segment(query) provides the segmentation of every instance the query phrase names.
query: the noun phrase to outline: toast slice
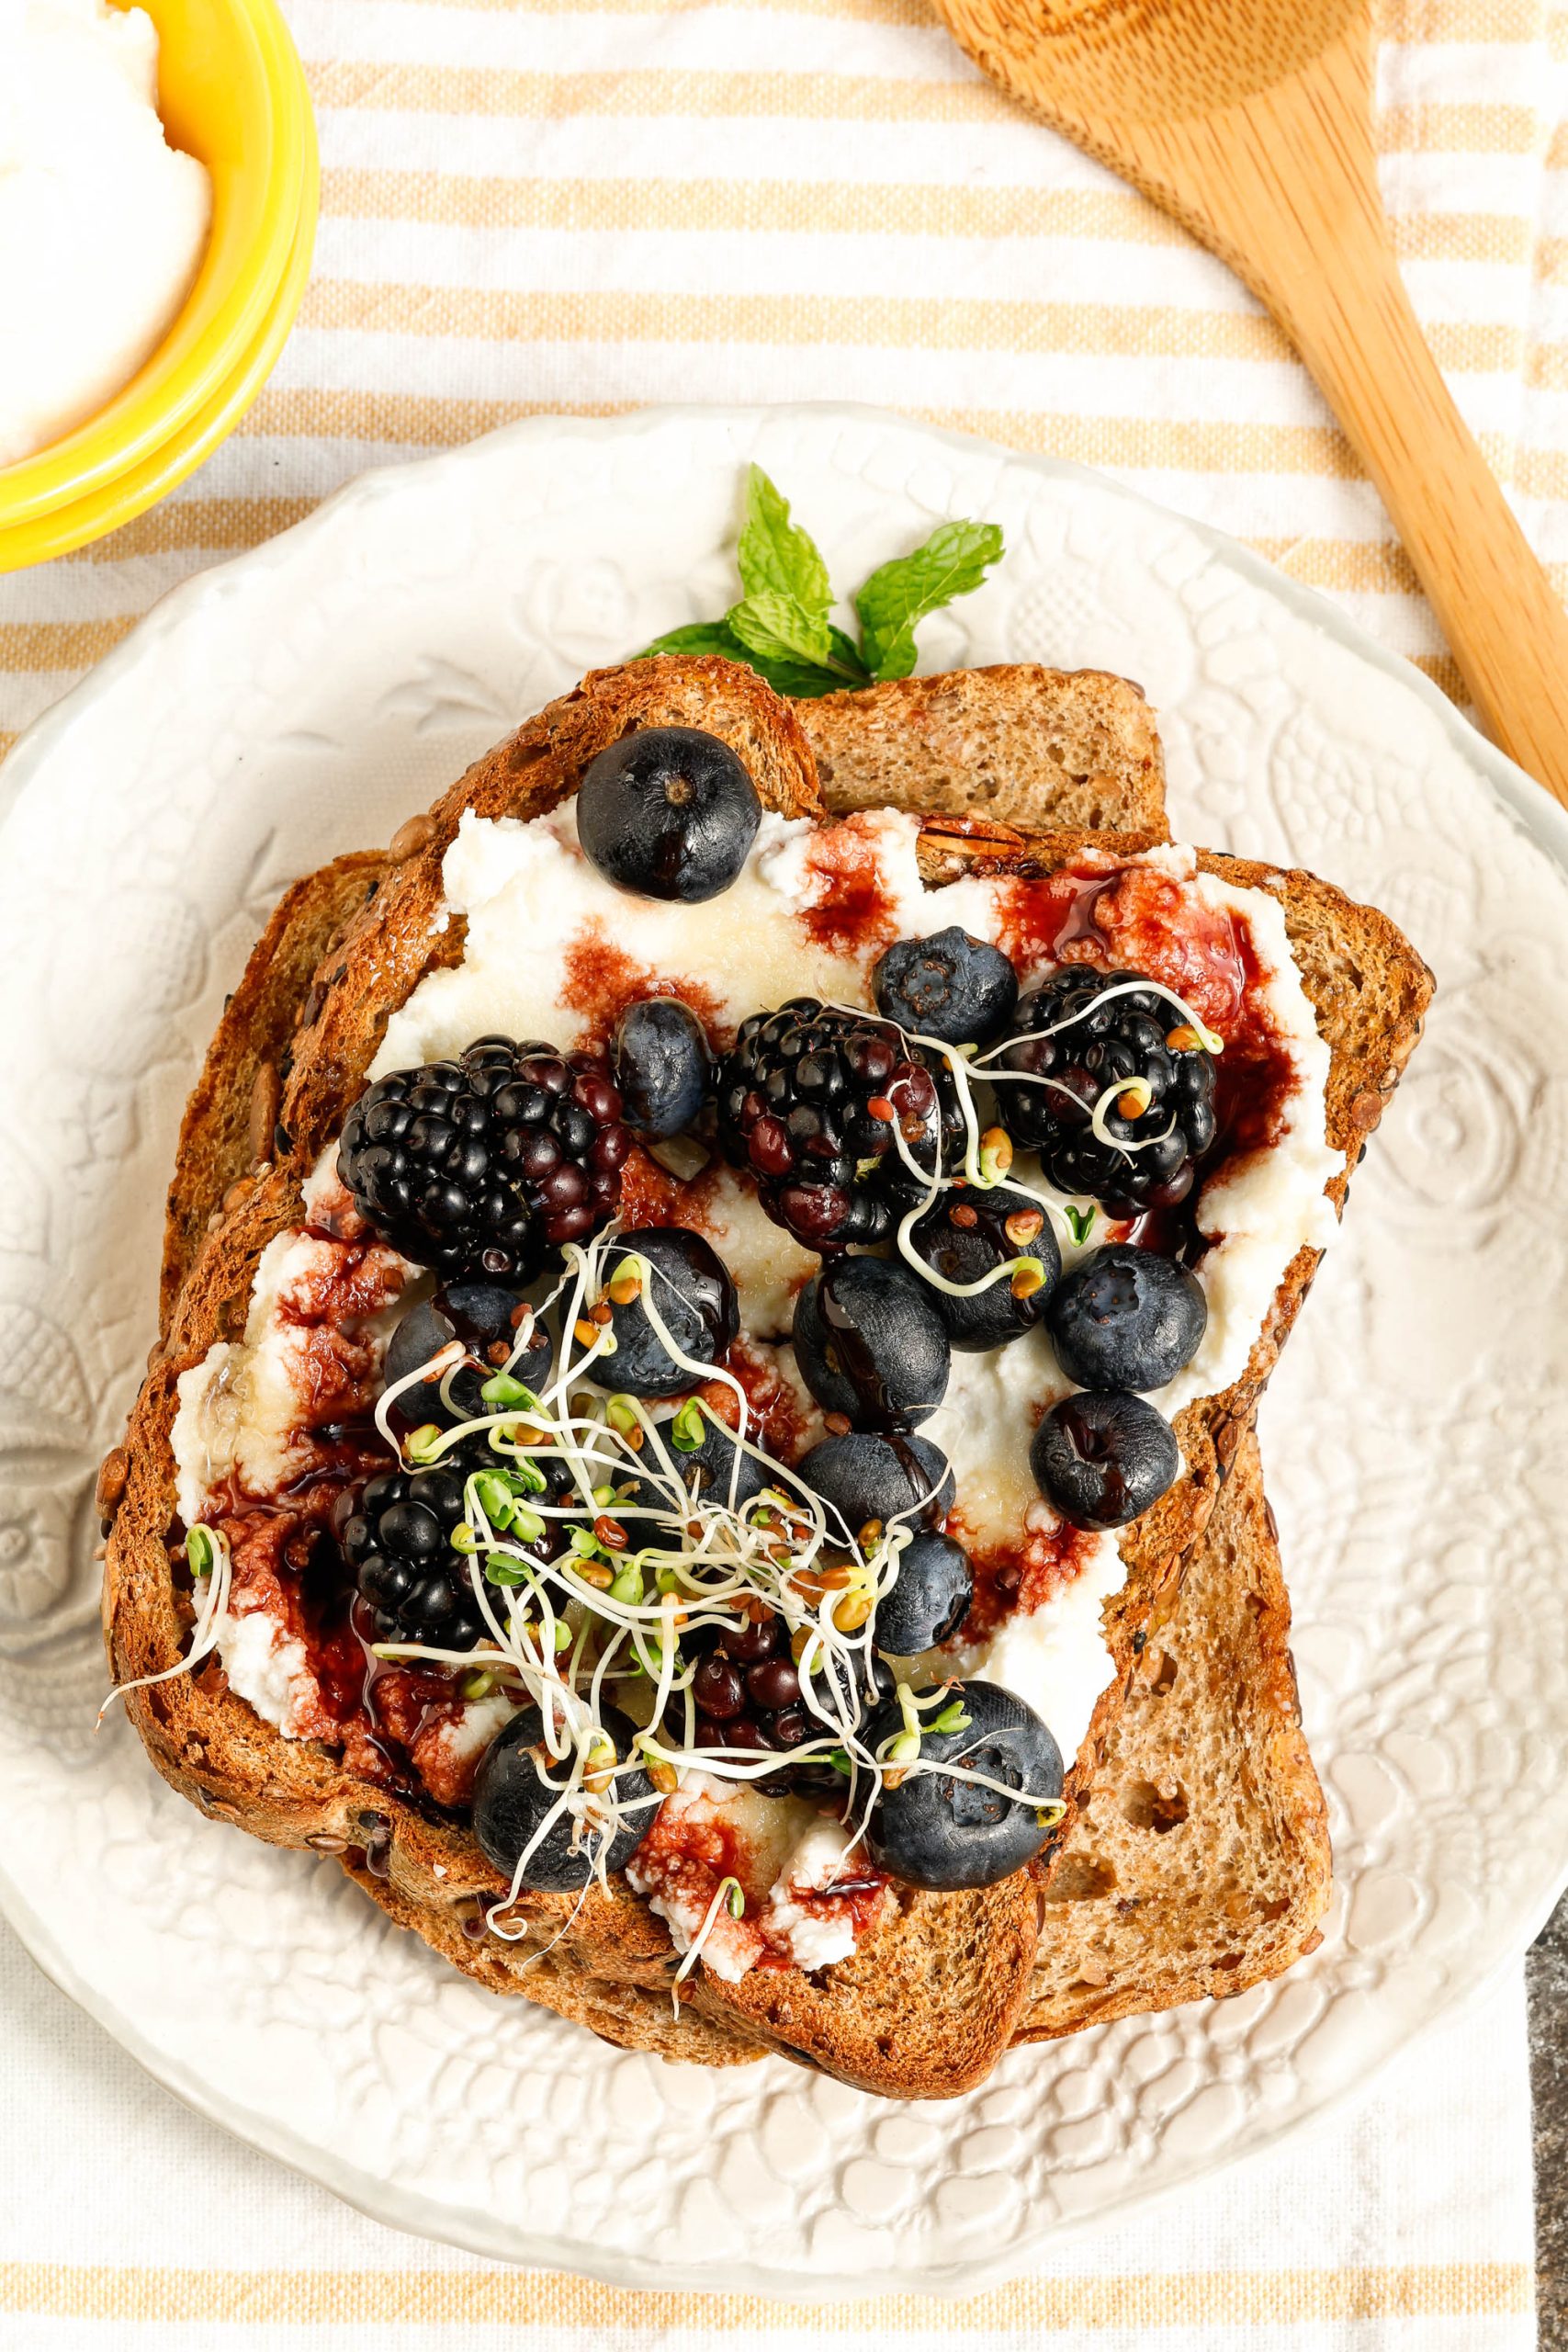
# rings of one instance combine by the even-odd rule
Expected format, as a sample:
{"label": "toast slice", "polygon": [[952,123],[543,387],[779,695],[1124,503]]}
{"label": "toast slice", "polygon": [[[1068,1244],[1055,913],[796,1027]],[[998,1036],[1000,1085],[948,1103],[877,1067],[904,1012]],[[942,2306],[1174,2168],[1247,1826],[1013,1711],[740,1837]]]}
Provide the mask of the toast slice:
{"label": "toast slice", "polygon": [[[1203,1538],[1190,1560],[1168,1622],[1152,1629],[1093,1789],[1084,1799],[1047,1888],[1033,1982],[1017,2039],[1047,2040],[1122,2016],[1239,1992],[1291,1965],[1314,1942],[1332,1884],[1326,1810],[1303,1736],[1289,1643],[1290,1606],[1255,1433],[1244,1437]],[[1138,691],[1116,678],[1012,665],[888,684],[799,706],[829,806],[967,809],[1009,825],[1085,823],[1157,840],[1167,828],[1159,736]]]}
{"label": "toast slice", "polygon": [[916,811],[999,820],[1026,832],[1083,827],[1155,842],[1167,838],[1163,760],[1156,718],[1137,686],[1111,673],[1089,671],[1067,673],[1023,664],[898,680],[868,689],[836,694],[796,706],[827,802],[838,813],[890,804]]}
{"label": "toast slice", "polygon": [[[1189,1566],[1170,1621],[1152,1635],[1091,1796],[1083,1804],[1050,1885],[1021,2039],[1043,2039],[1112,2017],[1245,1987],[1291,1963],[1314,1934],[1330,1887],[1325,1811],[1300,1729],[1288,1648],[1289,1610],[1254,1439],[1245,1440],[1207,1532]],[[1010,769],[988,805],[992,818],[1016,821],[1029,808],[1048,820],[1061,798],[1077,820],[1100,815],[1114,831],[1156,834],[1164,806],[1158,741],[1149,743],[1141,702],[1115,682],[1087,681],[1101,731],[1093,747],[1092,801],[1069,797],[1080,784],[1058,746],[1073,741],[1083,679],[1017,665],[956,677],[904,681],[799,708],[833,808],[845,746],[874,800],[919,811],[933,783],[933,741],[948,775],[964,753],[951,734],[953,707],[967,714],[982,741],[1006,743]],[[165,1236],[163,1320],[223,1196],[270,1148],[280,1065],[311,976],[383,870],[385,858],[370,852],[337,861],[287,892],[226,1008],[186,1113]],[[593,1979],[562,1951],[544,1965],[558,2009],[614,2042],[705,2064],[741,2063],[762,2045],[689,2014],[676,2029],[662,1993]],[[874,752],[859,738],[863,713]]]}
{"label": "toast slice", "polygon": [[[264,1243],[295,1218],[299,1182],[356,1091],[387,1014],[431,963],[455,959],[457,939],[438,930],[440,858],[462,809],[530,816],[562,798],[592,752],[631,725],[694,718],[737,743],[771,806],[804,811],[816,808],[815,776],[799,725],[756,681],[720,663],[660,662],[596,675],[476,766],[434,811],[427,836],[391,871],[321,967],[300,1010],[274,1162],[231,1183],[173,1305],[164,1359],[153,1366],[134,1416],[123,1493],[117,1470],[107,1479],[105,1513],[115,1518],[106,1577],[106,1621],[113,1666],[122,1679],[176,1662],[183,1642],[164,1539],[173,1510],[168,1440],[175,1375],[243,1319],[251,1271]],[[905,2095],[961,2088],[984,2072],[1024,2005],[1007,1971],[1034,1953],[1033,1893],[1022,1880],[986,1893],[967,1928],[964,1898],[913,1904],[858,1954],[880,1985],[915,1988],[931,2033],[910,2038],[907,2014],[878,2006],[848,1962],[816,1982],[793,1975],[723,1987],[699,1978],[691,2005],[705,2016],[813,2058],[849,2079]],[[362,1849],[377,1898],[421,1921],[499,1889],[469,1841],[349,1774],[328,1753],[281,1740],[207,1674],[137,1693],[131,1710],[162,1770],[189,1794],[277,1841]],[[1280,876],[1229,860],[1203,861],[1244,885],[1277,888],[1335,1063],[1329,1089],[1330,1136],[1343,1147],[1369,1131],[1413,1041],[1430,981],[1392,926],[1305,876]],[[1128,1584],[1109,1629],[1122,1679],[1132,1668],[1136,1636],[1191,1545],[1315,1261],[1304,1250],[1284,1283],[1247,1372],[1228,1394],[1191,1406],[1179,1425],[1190,1474],[1136,1530]],[[597,1980],[653,1988],[666,1982],[672,1961],[662,1927],[629,1899],[592,1897],[567,1944]],[[1053,867],[1081,847],[1081,833],[976,838],[957,827],[925,844],[933,878],[974,865],[1003,872]],[[1077,1797],[1120,1708],[1116,1688],[1101,1702],[1070,1787]],[[527,1905],[539,1945],[561,1925],[558,1899]],[[874,1948],[884,1938],[920,1939],[920,1961],[905,1968]],[[487,1977],[502,1964],[488,1953],[455,1956]],[[537,1975],[524,1988],[551,1997]]]}
{"label": "toast slice", "polygon": [[1289,1641],[1290,1611],[1255,1430],[1244,1432],[1231,1471],[1168,1620],[1153,1627],[1100,1769],[1045,1891],[1044,1917],[1030,1996],[1016,2040],[1053,2040],[1127,2015],[1240,1992],[1286,1968],[1315,1945],[1332,1880],[1326,1808],[1303,1732]]}

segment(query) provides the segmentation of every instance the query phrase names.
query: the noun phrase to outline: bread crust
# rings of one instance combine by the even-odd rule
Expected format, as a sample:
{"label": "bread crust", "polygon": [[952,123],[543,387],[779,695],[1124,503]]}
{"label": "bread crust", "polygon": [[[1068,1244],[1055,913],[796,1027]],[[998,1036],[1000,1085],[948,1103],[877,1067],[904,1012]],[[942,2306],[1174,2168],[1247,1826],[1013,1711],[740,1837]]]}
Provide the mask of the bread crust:
{"label": "bread crust", "polygon": [[1156,1613],[1095,1781],[1048,1885],[1031,1992],[1015,2040],[1020,2043],[1056,2039],[1115,2018],[1209,1997],[1232,1997],[1280,1973],[1314,1946],[1332,1888],[1327,1810],[1306,1743],[1290,1646],[1291,1610],[1254,1428],[1247,1429],[1168,1618]]}
{"label": "bread crust", "polygon": [[[811,753],[796,718],[749,673],[714,662],[660,662],[593,675],[482,760],[446,795],[400,862],[355,873],[360,911],[342,872],[321,903],[274,920],[272,955],[294,977],[305,969],[311,923],[344,933],[318,954],[291,1045],[274,1156],[247,1182],[232,1177],[232,1121],[220,1123],[207,1168],[181,1168],[168,1270],[175,1289],[164,1346],[133,1411],[124,1486],[106,1560],[105,1622],[112,1671],[122,1681],[174,1663],[183,1642],[165,1544],[174,1511],[169,1440],[177,1374],[243,1322],[252,1271],[265,1243],[296,1219],[299,1182],[357,1091],[386,1019],[427,967],[456,957],[461,940],[438,927],[441,858],[463,811],[529,818],[557,804],[602,745],[635,725],[695,720],[736,743],[768,805],[794,813],[820,813]],[[219,1669],[133,1693],[130,1709],[158,1767],[187,1797],[276,1842],[336,1850],[377,1900],[473,1974],[588,2018],[586,1984],[668,1998],[673,1956],[663,1926],[623,1888],[590,1894],[547,1962],[536,1956],[566,1919],[562,1898],[529,1897],[523,1905],[534,1932],[502,1956],[463,1933],[476,1899],[505,1891],[468,1837],[350,1774],[326,1750],[283,1739],[224,1689]],[[901,2096],[944,2096],[981,2078],[1021,2021],[1037,1941],[1039,1886],[1025,1875],[971,1897],[918,1897],[902,1889],[853,1959],[816,1980],[787,1971],[726,1987],[699,1972],[682,1992],[724,2048],[784,2047],[864,2086]],[[1430,977],[1388,922],[1313,879],[1232,860],[1205,857],[1206,869],[1281,893],[1289,929],[1334,1057],[1328,1102],[1330,1139],[1353,1146],[1370,1132],[1414,1042]],[[1107,1613],[1116,1670],[1068,1787],[1076,1807],[1113,1726],[1135,1657],[1134,1636],[1174,1590],[1317,1261],[1308,1250],[1293,1263],[1244,1375],[1225,1396],[1191,1406],[1177,1423],[1190,1474],[1132,1532],[1127,1587]],[[934,876],[962,871],[1048,872],[1085,844],[1084,831],[977,839],[960,831],[931,834],[923,855]],[[263,1004],[276,1009],[254,962],[236,1001],[264,1028]],[[1382,1026],[1366,1018],[1364,974],[1378,976]],[[226,1197],[210,1231],[197,1215],[200,1201]]]}
{"label": "bread crust", "polygon": [[1155,717],[1138,686],[1111,673],[1088,670],[1066,673],[1025,663],[898,680],[797,706],[826,798],[840,812],[897,802],[918,810],[995,819],[1027,831],[1070,827],[1111,831],[1153,842],[1167,837],[1163,755]]}

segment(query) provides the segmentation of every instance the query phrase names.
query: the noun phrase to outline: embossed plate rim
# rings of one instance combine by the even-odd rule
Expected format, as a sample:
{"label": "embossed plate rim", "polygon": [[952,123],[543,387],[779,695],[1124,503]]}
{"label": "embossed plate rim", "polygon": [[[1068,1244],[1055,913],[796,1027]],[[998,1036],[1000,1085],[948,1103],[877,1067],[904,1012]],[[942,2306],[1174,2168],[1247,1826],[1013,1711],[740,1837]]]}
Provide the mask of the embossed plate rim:
{"label": "embossed plate rim", "polygon": [[[14,748],[0,781],[0,797],[8,809],[36,782],[83,712],[136,667],[157,659],[176,634],[243,570],[308,560],[312,537],[336,526],[355,506],[482,469],[498,449],[562,440],[622,439],[682,424],[723,436],[798,418],[887,430],[973,458],[978,453],[1068,487],[1077,484],[1180,526],[1213,559],[1394,682],[1437,717],[1462,763],[1495,794],[1511,819],[1568,872],[1568,815],[1467,723],[1429,680],[1372,639],[1322,597],[1285,578],[1239,543],[1090,469],[849,403],[811,403],[740,409],[660,408],[616,419],[535,418],[414,465],[379,468],[356,479],[288,534],[174,588],[94,673],[36,723]],[[321,2182],[376,2218],[488,2255],[592,2273],[628,2286],[716,2285],[818,2299],[911,2284],[907,2261],[895,2272],[824,2270],[802,2283],[730,2258],[705,2272],[556,2238],[528,2238],[480,2211],[461,2215],[361,2169],[209,2086],[193,2070],[145,2041],[135,2019],[84,1978],[62,1944],[10,1879],[0,1858],[0,1906],[45,1972],[188,2106]],[[1018,2268],[1029,2245],[1204,2176],[1224,2160],[1209,2154],[1161,2183],[1145,2177],[1089,2213],[1042,2220],[998,2261],[955,2255],[919,2273],[918,2287],[934,2294],[965,2292]],[[1516,1955],[1510,1941],[1416,2014],[1397,1992],[1384,1996],[1402,2012],[1375,2064],[1385,2064],[1418,2027],[1488,1984]],[[1360,2094],[1360,2082],[1297,2104],[1268,2142]],[[1565,1854],[1540,1894],[1533,1925],[1545,1920],[1568,1872]]]}

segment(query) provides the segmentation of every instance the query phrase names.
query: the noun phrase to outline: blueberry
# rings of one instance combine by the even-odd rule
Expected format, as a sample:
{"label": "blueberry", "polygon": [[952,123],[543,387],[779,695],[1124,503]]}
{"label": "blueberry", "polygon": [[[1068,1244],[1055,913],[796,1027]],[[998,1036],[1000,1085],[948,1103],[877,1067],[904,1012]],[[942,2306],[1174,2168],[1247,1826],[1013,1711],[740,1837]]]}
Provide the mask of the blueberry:
{"label": "blueberry", "polygon": [[[963,1192],[948,1193],[913,1225],[909,1238],[916,1254],[950,1282],[963,1285],[977,1281],[1010,1261],[1027,1254],[1039,1261],[1046,1277],[1043,1286],[1025,1298],[1014,1297],[1009,1278],[999,1278],[980,1292],[956,1297],[932,1284],[930,1295],[947,1329],[953,1348],[962,1352],[982,1352],[1011,1343],[1041,1321],[1060,1272],[1060,1250],[1048,1218],[1033,1229],[1032,1206],[1022,1195],[1002,1193],[996,1201],[978,1201]],[[1025,1224],[1032,1228],[1022,1241],[1010,1237],[1005,1227],[1010,1219],[1020,1232]]]}
{"label": "blueberry", "polygon": [[890,1436],[853,1433],[826,1438],[807,1453],[797,1466],[797,1476],[829,1506],[829,1532],[836,1536],[835,1511],[846,1537],[853,1537],[869,1521],[887,1521],[919,1507],[911,1524],[939,1523],[953,1504],[954,1484],[950,1464],[936,1446],[917,1436]]}
{"label": "blueberry", "polygon": [[955,925],[926,938],[897,942],[884,952],[874,968],[873,982],[878,1011],[905,1029],[952,1043],[987,1043],[1002,1035],[1010,1022],[1019,996],[1018,974],[1008,956],[998,948],[976,940]]}
{"label": "blueberry", "polygon": [[730,887],[741,870],[761,822],[761,805],[751,778],[735,752],[711,733],[670,726],[632,732],[600,752],[581,778],[577,802],[579,837],[584,853],[603,875],[616,887],[647,898],[692,903],[711,899]]}
{"label": "blueberry", "polygon": [[912,1657],[953,1634],[967,1613],[975,1582],[969,1555],[964,1546],[945,1534],[928,1531],[917,1533],[898,1555],[897,1580],[878,1602],[874,1619],[874,1637],[878,1649],[897,1657]]}
{"label": "blueberry", "polygon": [[1060,1366],[1068,1378],[1087,1388],[1147,1391],[1161,1387],[1195,1355],[1207,1326],[1207,1299],[1198,1277],[1171,1258],[1125,1243],[1112,1243],[1090,1252],[1065,1277],[1050,1300],[1046,1318]]}
{"label": "blueberry", "polygon": [[[700,1364],[713,1364],[723,1357],[739,1328],[735,1283],[709,1244],[700,1236],[679,1227],[639,1228],[625,1238],[627,1254],[634,1251],[651,1267],[652,1295],[657,1312],[683,1354]],[[655,1330],[641,1295],[623,1305],[609,1300],[615,1349],[601,1368],[607,1385],[644,1398],[672,1396],[695,1385],[695,1375],[669,1354]],[[612,1286],[622,1261],[616,1246],[609,1255]]]}
{"label": "blueberry", "polygon": [[1072,1396],[1045,1413],[1029,1451],[1032,1468],[1042,1492],[1066,1521],[1087,1529],[1110,1529],[1128,1523],[1154,1505],[1170,1487],[1181,1468],[1179,1449],[1170,1425],[1145,1397],[1128,1393],[1087,1391]]}
{"label": "blueberry", "polygon": [[[496,1869],[511,1877],[526,1846],[560,1795],[541,1778],[541,1766],[557,1782],[567,1779],[568,1763],[551,1761],[543,1747],[543,1717],[538,1706],[529,1706],[512,1717],[497,1735],[480,1760],[475,1781],[472,1826],[478,1844]],[[589,1882],[605,1838],[603,1831],[574,1845],[572,1816],[564,1809],[530,1857],[521,1883],[530,1887],[561,1892],[580,1890]],[[622,1871],[651,1825],[658,1804],[641,1803],[610,1843],[603,1857],[609,1871]],[[654,1791],[642,1768],[621,1763],[615,1775],[615,1794],[623,1804],[650,1799]],[[598,1719],[620,1758],[629,1756],[636,1735],[634,1724],[615,1707],[602,1706]]]}
{"label": "blueberry", "polygon": [[625,1124],[646,1139],[665,1139],[688,1128],[700,1114],[710,1083],[713,1065],[705,1033],[695,1014],[678,998],[654,998],[631,1005],[622,1016],[615,1035],[614,1058]]}
{"label": "blueberry", "polygon": [[[871,1817],[866,1841],[874,1860],[895,1878],[931,1891],[949,1892],[994,1884],[1027,1865],[1047,1844],[1053,1825],[1036,1803],[1021,1803],[995,1790],[935,1772],[914,1772],[896,1788],[882,1791]],[[962,1732],[922,1732],[919,1761],[958,1765],[1045,1803],[1060,1798],[1064,1762],[1055,1737],[1034,1712],[1007,1690],[983,1679],[958,1684],[953,1692],[971,1720]],[[896,1702],[883,1707],[866,1727],[864,1737],[873,1747],[905,1728]]]}
{"label": "blueberry", "polygon": [[[671,1455],[690,1492],[708,1501],[738,1509],[767,1487],[777,1482],[778,1474],[753,1453],[739,1449],[733,1432],[723,1423],[705,1414],[705,1430],[702,1444],[689,1454],[671,1449]],[[755,1444],[754,1433],[747,1442]]]}
{"label": "blueberry", "polygon": [[905,1263],[862,1256],[841,1259],[820,1271],[798,1295],[792,1333],[796,1361],[807,1388],[824,1408],[845,1415],[863,1429],[884,1430],[919,1424],[940,1406],[947,1389],[951,1362],[950,1343],[931,1287]]}
{"label": "blueberry", "polygon": [[[389,1387],[429,1361],[457,1338],[485,1368],[464,1365],[449,1383],[456,1411],[449,1410],[441,1398],[439,1381],[423,1382],[400,1397],[394,1410],[411,1428],[425,1421],[478,1418],[491,1409],[479,1396],[483,1384],[510,1354],[517,1334],[513,1318],[525,1304],[523,1294],[503,1284],[456,1281],[405,1312],[391,1337],[383,1366],[383,1383]],[[512,1367],[512,1377],[536,1389],[547,1382],[553,1351],[547,1333],[538,1329],[523,1356]]]}

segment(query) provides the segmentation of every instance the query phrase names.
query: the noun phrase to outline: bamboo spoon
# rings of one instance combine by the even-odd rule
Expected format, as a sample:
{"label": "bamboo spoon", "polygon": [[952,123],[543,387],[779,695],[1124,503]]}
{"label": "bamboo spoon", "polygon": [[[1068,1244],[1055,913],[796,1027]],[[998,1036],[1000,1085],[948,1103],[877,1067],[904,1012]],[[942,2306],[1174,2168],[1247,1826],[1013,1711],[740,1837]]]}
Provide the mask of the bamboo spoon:
{"label": "bamboo spoon", "polygon": [[1447,390],[1408,301],[1393,252],[1377,184],[1372,134],[1371,28],[1368,0],[936,0],[953,32],[976,62],[1025,105],[1157,202],[1233,267],[1272,311],[1304,359],[1382,493],[1481,713],[1503,747],[1568,806],[1568,619]]}

